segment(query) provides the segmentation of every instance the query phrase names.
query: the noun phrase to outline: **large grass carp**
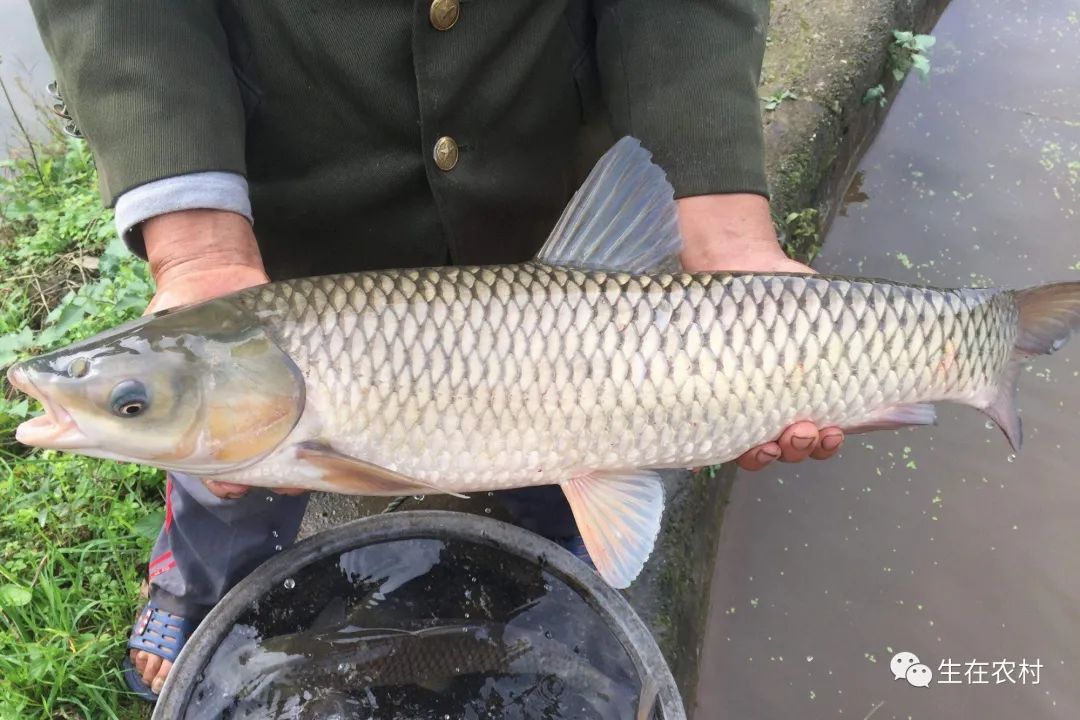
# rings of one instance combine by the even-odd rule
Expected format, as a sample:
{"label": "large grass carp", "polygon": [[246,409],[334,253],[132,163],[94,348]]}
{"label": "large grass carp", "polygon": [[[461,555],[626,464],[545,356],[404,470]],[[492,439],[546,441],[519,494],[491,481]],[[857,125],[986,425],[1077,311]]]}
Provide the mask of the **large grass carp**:
{"label": "large grass carp", "polygon": [[659,529],[664,495],[656,470],[726,462],[802,419],[855,431],[934,423],[933,401],[951,400],[980,408],[998,423],[1016,448],[1022,440],[1013,397],[1021,363],[1060,348],[1080,324],[1080,282],[1022,290],[936,289],[880,281],[824,276],[665,272],[681,248],[672,188],[636,140],[624,137],[597,164],[534,261],[516,265],[365,272],[271,283],[187,308],[158,313],[67,348],[17,364],[8,371],[12,384],[41,400],[46,414],[20,425],[17,438],[27,444],[141,463],[248,485],[291,486],[358,494],[465,493],[543,484],[561,484],[598,571],[617,588],[630,584],[649,555]]}

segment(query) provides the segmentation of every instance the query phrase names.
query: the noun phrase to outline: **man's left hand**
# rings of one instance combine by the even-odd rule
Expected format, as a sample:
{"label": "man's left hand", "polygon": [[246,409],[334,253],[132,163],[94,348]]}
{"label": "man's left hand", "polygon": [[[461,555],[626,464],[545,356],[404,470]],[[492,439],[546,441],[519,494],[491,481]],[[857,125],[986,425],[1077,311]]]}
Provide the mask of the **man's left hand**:
{"label": "man's left hand", "polygon": [[[771,221],[767,198],[746,193],[689,197],[679,200],[679,221],[685,244],[681,259],[686,272],[748,271],[765,273],[776,272],[813,273],[813,269],[786,256],[780,247]],[[759,470],[778,459],[787,462],[798,462],[808,458],[826,459],[835,455],[843,443],[843,433],[838,427],[818,428],[814,423],[803,421],[789,426],[776,440],[752,448],[737,459],[738,466],[747,470]]]}

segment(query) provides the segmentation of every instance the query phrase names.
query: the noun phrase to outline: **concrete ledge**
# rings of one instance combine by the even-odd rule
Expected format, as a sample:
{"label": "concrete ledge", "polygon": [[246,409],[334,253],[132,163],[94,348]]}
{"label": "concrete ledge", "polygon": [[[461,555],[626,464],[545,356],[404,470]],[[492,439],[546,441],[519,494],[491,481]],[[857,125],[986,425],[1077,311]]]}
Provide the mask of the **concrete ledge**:
{"label": "concrete ledge", "polygon": [[[868,146],[887,108],[861,102],[866,89],[883,81],[891,99],[896,84],[885,73],[886,50],[894,28],[924,30],[933,24],[947,0],[774,0],[768,47],[763,70],[761,96],[769,96],[786,89],[796,93],[798,100],[785,100],[773,111],[765,113],[767,167],[777,217],[810,207],[819,210],[818,234],[823,234],[862,151]],[[725,466],[712,478],[704,473],[695,478],[686,472],[665,472],[667,499],[665,525],[655,551],[638,581],[626,592],[627,597],[652,630],[671,667],[686,702],[692,704],[698,681],[698,665],[723,509],[734,477],[734,466]],[[301,530],[302,537],[342,522],[382,511],[388,500],[315,494]],[[432,495],[420,501],[408,499],[402,508],[449,509],[503,516],[497,502],[483,496],[467,501]]]}
{"label": "concrete ledge", "polygon": [[898,86],[886,69],[886,54],[894,29],[925,32],[932,27],[949,0],[774,0],[761,83],[761,96],[767,97],[789,89],[799,99],[782,101],[775,111],[764,113],[766,164],[771,189],[774,214],[782,219],[790,212],[812,207],[820,211],[819,233],[823,236],[841,201],[859,158],[870,144],[889,106],[861,102],[866,90],[882,82],[890,103]]}

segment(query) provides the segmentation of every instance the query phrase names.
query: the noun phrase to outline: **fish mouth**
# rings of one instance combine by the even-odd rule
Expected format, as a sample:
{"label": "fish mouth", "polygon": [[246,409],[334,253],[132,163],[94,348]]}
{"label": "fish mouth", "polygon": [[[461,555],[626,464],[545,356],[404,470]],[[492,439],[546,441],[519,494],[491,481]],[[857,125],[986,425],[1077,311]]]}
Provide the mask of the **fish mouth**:
{"label": "fish mouth", "polygon": [[31,380],[28,373],[23,367],[17,365],[9,368],[7,375],[9,383],[18,390],[38,400],[45,410],[44,414],[21,423],[16,430],[15,437],[18,442],[30,446],[54,449],[74,449],[86,447],[87,438],[78,427],[73,417],[60,405],[52,401]]}

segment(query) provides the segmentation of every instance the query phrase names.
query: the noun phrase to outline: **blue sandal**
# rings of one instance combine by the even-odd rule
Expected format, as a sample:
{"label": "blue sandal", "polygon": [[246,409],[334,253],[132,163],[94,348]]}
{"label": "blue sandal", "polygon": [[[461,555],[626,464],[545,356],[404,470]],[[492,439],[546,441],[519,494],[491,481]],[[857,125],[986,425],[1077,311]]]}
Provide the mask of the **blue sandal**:
{"label": "blue sandal", "polygon": [[[141,650],[174,662],[190,636],[198,624],[166,611],[158,607],[151,599],[140,614],[134,626],[127,645],[128,649]],[[123,660],[123,675],[128,688],[140,698],[150,703],[155,703],[159,697],[143,679],[128,654]]]}

